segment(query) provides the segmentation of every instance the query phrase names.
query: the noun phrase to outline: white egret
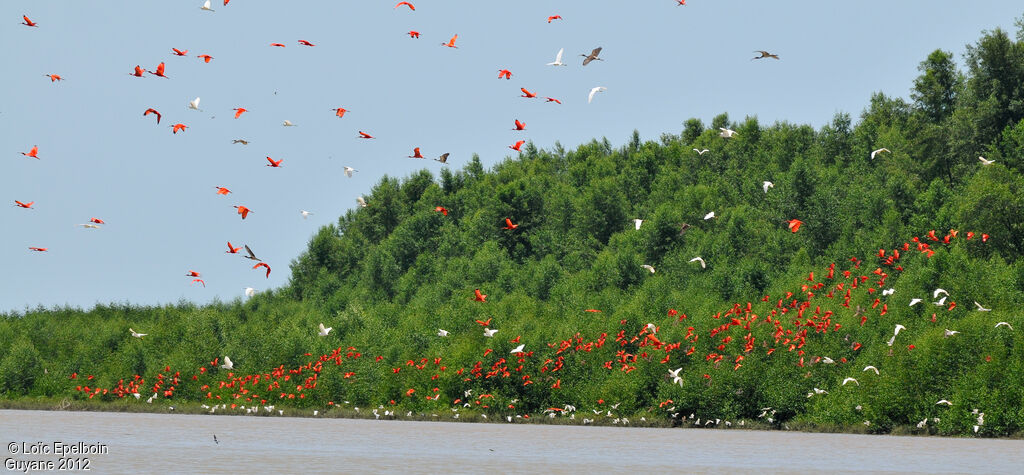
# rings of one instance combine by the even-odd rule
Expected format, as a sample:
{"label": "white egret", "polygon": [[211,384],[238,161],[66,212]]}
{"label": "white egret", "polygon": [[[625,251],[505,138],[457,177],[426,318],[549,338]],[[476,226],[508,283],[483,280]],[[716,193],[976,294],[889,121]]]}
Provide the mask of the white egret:
{"label": "white egret", "polygon": [[564,52],[564,48],[561,48],[558,52],[556,56],[555,61],[550,63],[547,63],[547,65],[552,66],[566,66],[566,64],[562,62],[563,54]]}
{"label": "white egret", "polygon": [[524,348],[526,344],[520,344],[520,345],[510,351],[510,354],[523,353]]}
{"label": "white egret", "polygon": [[990,308],[986,308],[976,301],[974,301],[975,306],[976,306],[978,311],[985,312],[991,311],[991,309]]}
{"label": "white egret", "polygon": [[485,337],[491,338],[493,335],[499,331],[496,329],[492,329],[494,330],[485,327],[483,331]]}
{"label": "white egret", "polygon": [[233,370],[234,366],[233,362],[231,361],[229,357],[225,355],[224,358],[224,363],[220,366],[222,369]]}
{"label": "white egret", "polygon": [[646,264],[641,265],[641,267],[647,270],[651,273],[653,274],[656,272],[654,267],[650,265]]}
{"label": "white egret", "polygon": [[354,172],[358,172],[358,170],[348,166],[344,166],[344,173],[346,177],[350,178],[352,177]]}
{"label": "white egret", "polygon": [[325,327],[323,323],[319,323],[319,330],[318,335],[321,336],[328,336],[329,332],[334,328],[332,327]]}
{"label": "white egret", "polygon": [[698,256],[689,260],[689,262],[699,262],[701,266],[702,269],[706,268],[706,264],[702,257]]}
{"label": "white egret", "polygon": [[767,193],[768,189],[774,187],[774,183],[770,181],[764,181],[762,186],[764,193]]}
{"label": "white egret", "polygon": [[891,151],[886,148],[881,148],[871,152],[871,159],[873,159],[879,154],[885,152],[890,152],[891,154]]}
{"label": "white egret", "polygon": [[131,328],[129,328],[129,330],[132,336],[136,338],[142,338],[149,334],[140,333],[135,331]]}
{"label": "white egret", "polygon": [[439,329],[437,336],[442,337],[447,337],[449,334],[449,332],[443,329]]}
{"label": "white egret", "polygon": [[988,160],[981,156],[977,157],[984,167],[985,166],[993,164],[996,161],[992,160]]}
{"label": "white egret", "polygon": [[723,138],[731,138],[738,135],[738,133],[734,130],[722,127],[719,127],[720,131],[719,136]]}
{"label": "white egret", "polygon": [[591,103],[596,93],[606,91],[607,89],[606,87],[598,86],[591,89],[588,95],[588,103]]}

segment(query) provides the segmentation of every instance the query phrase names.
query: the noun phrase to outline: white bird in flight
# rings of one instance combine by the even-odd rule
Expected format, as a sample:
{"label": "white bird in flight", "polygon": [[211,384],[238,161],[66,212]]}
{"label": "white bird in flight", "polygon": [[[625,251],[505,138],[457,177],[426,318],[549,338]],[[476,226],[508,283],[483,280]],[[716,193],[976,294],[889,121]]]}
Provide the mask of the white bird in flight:
{"label": "white bird in flight", "polygon": [[935,404],[938,405],[944,405],[951,406],[953,403],[945,399],[942,399]]}
{"label": "white bird in flight", "polygon": [[562,62],[563,55],[564,51],[564,48],[561,48],[557,53],[555,61],[550,63],[547,63],[547,65],[552,66],[566,66],[566,64]]}
{"label": "white bird in flight", "polygon": [[706,268],[706,264],[702,257],[698,256],[689,260],[689,262],[699,262],[702,268],[702,269]]}
{"label": "white bird in flight", "polygon": [[449,332],[443,329],[439,329],[437,336],[442,337],[447,337],[449,334]]}
{"label": "white bird in flight", "polygon": [[912,298],[908,306],[913,306],[921,302],[923,300],[919,298]]}
{"label": "white bird in flight", "polygon": [[893,288],[888,288],[890,289],[885,289],[882,291],[882,295],[884,296],[888,296],[893,294],[895,291],[895,289]]}
{"label": "white bird in flight", "polygon": [[255,289],[251,287],[244,288],[244,292],[247,297],[253,297],[256,293]]}
{"label": "white bird in flight", "polygon": [[1011,330],[1013,330],[1013,327],[1007,322],[1000,322],[995,325],[995,328],[997,328],[1000,326],[1006,326]]}
{"label": "white bird in flight", "polygon": [[945,329],[944,332],[944,337],[948,338],[957,334],[961,332],[958,331],[950,330],[949,329]]}
{"label": "white bird in flight", "polygon": [[653,274],[655,273],[655,269],[653,266],[646,264],[642,264],[641,267],[647,270],[651,273]]}
{"label": "white bird in flight", "polygon": [[300,210],[301,216],[302,214],[303,219],[305,219],[310,215],[314,214],[314,213],[303,210]]}
{"label": "white bird in flight", "polygon": [[231,370],[233,370],[234,366],[233,363],[228,356],[224,355],[224,362],[220,367],[224,369]]}
{"label": "white bird in flight", "polygon": [[764,193],[767,193],[768,189],[774,187],[774,183],[770,181],[764,181],[762,186]]}
{"label": "white bird in flight", "polygon": [[993,164],[996,161],[992,160],[988,160],[981,156],[977,157],[984,167],[985,166]]}
{"label": "white bird in flight", "polygon": [[525,346],[525,344],[520,344],[520,345],[510,351],[510,354],[523,353],[523,350]]}
{"label": "white bird in flight", "polygon": [[807,395],[808,399],[809,398],[815,395],[826,394],[828,394],[828,391],[821,389],[815,387],[814,389],[813,387],[813,392],[809,392]]}
{"label": "white bird in flight", "polygon": [[606,91],[607,89],[606,87],[598,86],[591,89],[588,95],[588,103],[591,103],[596,93]]}
{"label": "white bird in flight", "polygon": [[933,298],[937,298],[939,294],[943,294],[947,296],[949,295],[947,291],[941,288],[936,288],[933,292]]}
{"label": "white bird in flight", "polygon": [[196,97],[196,98],[188,103],[188,108],[191,109],[195,110],[199,110],[200,97]]}
{"label": "white bird in flight", "polygon": [[903,330],[907,328],[901,324],[897,324],[895,327],[893,336],[887,343],[888,346],[892,346],[894,342],[896,337],[902,329]]}
{"label": "white bird in flight", "polygon": [[139,333],[135,331],[131,328],[129,328],[129,330],[132,336],[136,338],[141,338],[149,334]]}
{"label": "white bird in flight", "polygon": [[641,219],[635,219],[633,220],[634,222],[635,230],[639,230],[643,222],[643,220]]}
{"label": "white bird in flight", "polygon": [[674,370],[668,370],[669,375],[672,379],[672,384],[678,384],[681,386],[683,385],[683,381],[679,374],[683,368],[681,367]]}
{"label": "white bird in flight", "polygon": [[286,127],[296,126],[289,120],[284,120],[282,125]]}
{"label": "white bird in flight", "polygon": [[983,307],[981,304],[976,301],[974,301],[974,303],[976,306],[978,311],[985,312],[991,311],[991,309]]}
{"label": "white bird in flight", "polygon": [[692,150],[696,152],[700,156],[709,151],[709,149],[701,149],[693,148]]}
{"label": "white bird in flight", "polygon": [[844,387],[847,383],[852,382],[856,383],[859,387],[859,383],[855,378],[851,377],[848,377],[843,380],[842,385],[844,385]]}
{"label": "white bird in flight", "polygon": [[211,2],[210,0],[206,0],[202,6],[200,8],[201,10],[214,12],[212,11],[216,11],[211,8]]}
{"label": "white bird in flight", "polygon": [[319,323],[319,330],[318,335],[321,336],[328,336],[329,332],[334,328],[332,327],[325,327],[323,323]]}
{"label": "white bird in flight", "polygon": [[492,329],[494,330],[485,327],[483,331],[484,332],[484,336],[489,338],[493,337],[494,334],[498,332],[498,330],[496,329]]}
{"label": "white bird in flight", "polygon": [[865,371],[873,370],[877,376],[879,373],[879,371],[875,366],[871,365],[867,365],[862,371],[867,372]]}
{"label": "white bird in flight", "polygon": [[348,166],[344,166],[344,173],[346,177],[351,178],[352,177],[354,172],[358,172],[358,170]]}
{"label": "white bird in flight", "polygon": [[708,213],[703,217],[704,220],[708,220],[716,217],[715,213],[716,212],[712,211]]}
{"label": "white bird in flight", "polygon": [[96,224],[90,223],[82,223],[84,224],[79,224],[76,226],[82,226],[83,228],[90,229],[100,229],[100,226]]}
{"label": "white bird in flight", "polygon": [[947,297],[948,296],[943,296],[942,298],[937,301],[933,302],[932,301],[933,305],[938,306],[943,306],[945,305],[945,301]]}
{"label": "white bird in flight", "polygon": [[879,154],[885,152],[890,152],[891,154],[891,151],[886,148],[881,148],[871,152],[871,159],[873,159]]}
{"label": "white bird in flight", "polygon": [[719,136],[723,138],[731,138],[738,135],[738,133],[734,130],[722,127],[719,127],[720,131]]}
{"label": "white bird in flight", "polygon": [[356,199],[357,202],[359,206],[364,208],[368,206],[365,200],[362,196],[358,196]]}
{"label": "white bird in flight", "polygon": [[653,333],[657,333],[658,330],[656,325],[652,323],[648,323],[646,326],[647,330],[650,331],[653,335]]}

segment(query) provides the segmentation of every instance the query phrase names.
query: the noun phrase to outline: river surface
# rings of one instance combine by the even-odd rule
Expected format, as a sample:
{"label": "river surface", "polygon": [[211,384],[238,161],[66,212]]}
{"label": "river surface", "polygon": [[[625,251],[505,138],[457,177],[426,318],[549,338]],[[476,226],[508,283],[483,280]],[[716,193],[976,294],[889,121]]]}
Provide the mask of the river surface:
{"label": "river surface", "polygon": [[311,418],[0,410],[0,440],[4,445],[5,470],[18,469],[33,460],[59,461],[52,451],[80,443],[105,447],[105,454],[65,456],[65,468],[88,468],[91,473],[397,473],[898,473],[1024,473],[1024,441],[811,433],[725,429],[667,429],[488,423],[460,423]]}

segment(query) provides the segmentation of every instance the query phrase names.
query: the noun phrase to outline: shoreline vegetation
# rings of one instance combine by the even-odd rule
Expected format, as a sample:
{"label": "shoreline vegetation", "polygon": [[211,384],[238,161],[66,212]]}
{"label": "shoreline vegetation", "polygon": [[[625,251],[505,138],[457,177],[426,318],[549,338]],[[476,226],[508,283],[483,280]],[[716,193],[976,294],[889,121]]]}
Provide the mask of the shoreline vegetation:
{"label": "shoreline vegetation", "polygon": [[966,47],[961,70],[952,53],[936,50],[921,62],[908,100],[875,93],[856,123],[843,112],[822,128],[716,116],[708,126],[695,117],[656,141],[641,141],[638,131],[619,149],[603,138],[566,151],[559,143],[544,151],[531,143],[487,171],[476,155],[459,170],[444,165],[437,177],[425,169],[402,179],[384,176],[356,208],[318,230],[292,264],[288,285],[225,302],[155,306],[100,304],[91,309],[41,308],[0,315],[0,407],[57,407],[126,411],[170,403],[187,412],[206,405],[280,406],[298,415],[321,411],[346,417],[348,405],[453,417],[454,411],[547,420],[545,410],[594,419],[671,426],[686,417],[796,430],[1020,438],[1024,423],[1024,188],[1024,21],[1015,38],[997,28]]}
{"label": "shoreline vegetation", "polygon": [[[507,424],[506,414],[492,414],[485,418],[481,412],[461,412],[459,418],[453,418],[453,413],[415,413],[410,416],[402,414],[384,416],[381,412],[385,409],[378,408],[379,418],[372,413],[373,408],[350,409],[336,408],[314,415],[310,409],[284,408],[284,415],[277,414],[277,408],[269,412],[261,408],[256,413],[248,414],[241,410],[227,410],[211,413],[209,408],[197,403],[188,402],[170,405],[175,409],[170,410],[167,405],[143,405],[128,401],[109,402],[75,401],[65,398],[59,400],[47,398],[0,400],[0,410],[8,410],[133,413],[146,414],[170,414],[263,417],[350,419],[419,422],[484,423]],[[583,423],[586,414],[579,413],[579,417],[572,419],[565,417],[550,418],[546,417],[516,418],[512,423],[523,424],[566,425],[608,427],[719,429],[728,430],[794,431],[798,432],[872,435],[868,428],[861,425],[845,427],[807,423],[768,424],[757,420],[742,420],[725,427],[724,420],[718,424],[699,425],[692,421],[675,421],[662,418],[656,420],[657,414],[636,414],[627,417],[628,422],[613,423],[614,418],[593,418],[593,422]],[[874,435],[908,436],[963,437],[939,434],[934,428],[920,429],[910,425],[896,427],[888,433]],[[1002,436],[985,437],[1000,440],[1024,440],[1024,431]]]}

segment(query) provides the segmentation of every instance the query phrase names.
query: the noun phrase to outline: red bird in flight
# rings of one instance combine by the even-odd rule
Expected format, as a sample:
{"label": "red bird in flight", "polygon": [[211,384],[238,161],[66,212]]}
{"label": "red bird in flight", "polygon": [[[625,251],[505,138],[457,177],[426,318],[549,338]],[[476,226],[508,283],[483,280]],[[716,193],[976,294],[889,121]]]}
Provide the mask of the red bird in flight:
{"label": "red bird in flight", "polygon": [[247,109],[243,108],[235,108],[231,110],[235,110],[234,118],[236,119],[240,117],[243,113],[247,112]]}
{"label": "red bird in flight", "polygon": [[499,70],[499,79],[503,77],[508,80],[509,79],[511,79],[511,75],[512,75],[511,71],[510,71],[506,69],[503,69]]}
{"label": "red bird in flight", "polygon": [[15,206],[27,209],[33,209],[32,206],[35,202],[33,201],[26,203],[20,202],[22,201],[15,200]]}
{"label": "red bird in flight", "polygon": [[561,104],[561,101],[555,98],[547,97],[545,97],[547,103],[548,102],[554,102],[558,104]]}
{"label": "red bird in flight", "polygon": [[520,225],[512,223],[510,219],[509,218],[505,218],[506,225],[502,229],[512,230],[516,229]]}
{"label": "red bird in flight", "polygon": [[410,156],[407,156],[407,158],[417,158],[421,159],[426,158],[421,155],[420,149],[421,148],[418,147],[414,148],[414,155]]}
{"label": "red bird in flight", "polygon": [[801,220],[796,219],[792,219],[787,221],[788,226],[789,230],[793,233],[796,233],[802,224],[803,224]]}
{"label": "red bird in flight", "polygon": [[531,98],[535,98],[537,97],[536,93],[531,92],[524,88],[520,88],[523,93],[524,94],[520,97]]}
{"label": "red bird in flight", "polygon": [[134,73],[129,73],[129,75],[140,78],[144,77],[145,70],[139,65],[135,65]]}
{"label": "red bird in flight", "polygon": [[511,130],[521,131],[526,129],[525,128],[526,124],[522,122],[521,122],[517,119],[515,119],[515,128]]}
{"label": "red bird in flight", "polygon": [[280,43],[270,43],[270,46],[282,47],[283,49],[285,46],[285,45]]}
{"label": "red bird in flight", "polygon": [[547,22],[550,23],[554,20],[562,20],[562,17],[559,15],[552,15],[554,16],[550,16],[547,18]]}
{"label": "red bird in flight", "polygon": [[[154,71],[148,71],[149,73],[160,77],[167,78],[168,78],[165,74],[165,64],[166,63],[162,62],[157,66],[155,73]],[[136,73],[138,73],[138,66],[136,69]]]}
{"label": "red bird in flight", "polygon": [[23,152],[21,152],[22,155],[33,158],[39,159],[38,155],[37,157],[38,151],[38,146],[33,146],[31,150],[27,153]]}
{"label": "red bird in flight", "polygon": [[183,131],[188,127],[184,124],[179,123],[171,126],[169,126],[173,128],[172,133],[176,134],[179,131]]}
{"label": "red bird in flight", "polygon": [[243,220],[246,219],[247,215],[251,212],[251,210],[244,206],[240,205],[236,206],[232,206],[237,209],[237,214],[241,215]]}
{"label": "red bird in flight", "polygon": [[439,212],[446,216],[448,215],[448,210],[442,206],[436,206],[435,209],[436,212]]}
{"label": "red bird in flight", "polygon": [[335,113],[336,116],[340,118],[344,116],[344,114],[349,111],[348,110],[340,107],[338,108],[332,109]]}
{"label": "red bird in flight", "polygon": [[48,248],[34,247],[30,247],[28,248],[32,251],[40,252],[44,252],[48,251]]}
{"label": "red bird in flight", "polygon": [[362,131],[358,131],[358,132],[360,136],[359,138],[366,139],[373,139],[374,137],[369,134]]}
{"label": "red bird in flight", "polygon": [[311,47],[315,46],[316,45],[306,40],[298,40],[298,44]]}
{"label": "red bird in flight", "polygon": [[25,15],[23,15],[23,18],[24,22],[20,24],[22,24],[31,27],[36,27],[39,25],[31,20]]}
{"label": "red bird in flight", "polygon": [[[475,289],[474,292],[474,301],[485,302],[486,302],[486,299],[487,295],[481,293],[480,289]],[[490,319],[486,320],[489,324],[490,320]]]}
{"label": "red bird in flight", "polygon": [[401,6],[405,5],[405,6],[409,7],[410,10],[415,11],[415,9],[414,5],[409,2],[405,1],[404,1],[397,3],[394,8],[396,9]]}
{"label": "red bird in flight", "polygon": [[519,152],[521,147],[525,142],[524,140],[518,140],[514,145],[510,145],[508,148],[512,149],[518,152]]}
{"label": "red bird in flight", "polygon": [[420,33],[418,31],[412,30],[408,32],[408,33],[411,38],[418,38],[420,37]]}
{"label": "red bird in flight", "polygon": [[231,193],[231,192],[228,188],[224,187],[216,186],[218,187],[214,187],[217,189],[217,194],[224,195]]}
{"label": "red bird in flight", "polygon": [[458,37],[458,34],[456,34],[446,43],[442,43],[443,46],[446,46],[452,48],[456,48],[458,47],[454,45]]}
{"label": "red bird in flight", "polygon": [[62,81],[63,79],[60,75],[54,74],[44,74],[44,76],[51,78],[51,82]]}
{"label": "red bird in flight", "polygon": [[241,248],[242,247],[233,247],[229,240],[227,243],[228,249],[227,253],[235,254],[238,253]]}
{"label": "red bird in flight", "polygon": [[266,278],[269,278],[269,274],[271,273],[271,269],[269,265],[263,262],[260,262],[253,266],[253,269],[256,269],[260,267],[265,267],[266,269]]}
{"label": "red bird in flight", "polygon": [[157,120],[157,124],[159,124],[162,117],[162,115],[156,110],[152,108],[148,108],[144,113],[144,117],[152,113],[156,115]]}
{"label": "red bird in flight", "polygon": [[207,54],[202,54],[204,55],[197,55],[197,58],[199,58],[203,59],[205,63],[209,63],[212,59],[215,59],[213,57]]}
{"label": "red bird in flight", "polygon": [[283,159],[278,159],[280,160],[275,161],[270,157],[266,157],[266,158],[270,163],[265,166],[267,166],[276,168],[280,167],[282,162],[283,162]]}
{"label": "red bird in flight", "polygon": [[187,49],[185,50],[181,50],[172,47],[173,54],[177,56],[183,56],[187,55],[188,51]]}

